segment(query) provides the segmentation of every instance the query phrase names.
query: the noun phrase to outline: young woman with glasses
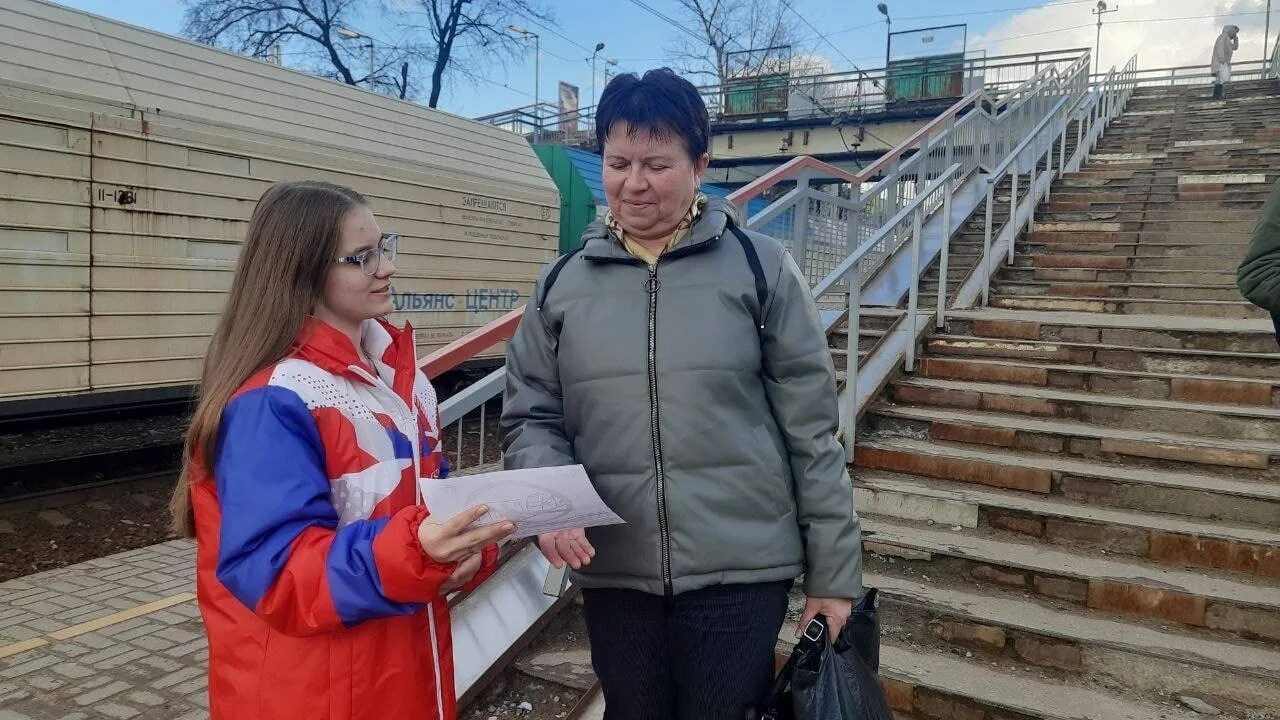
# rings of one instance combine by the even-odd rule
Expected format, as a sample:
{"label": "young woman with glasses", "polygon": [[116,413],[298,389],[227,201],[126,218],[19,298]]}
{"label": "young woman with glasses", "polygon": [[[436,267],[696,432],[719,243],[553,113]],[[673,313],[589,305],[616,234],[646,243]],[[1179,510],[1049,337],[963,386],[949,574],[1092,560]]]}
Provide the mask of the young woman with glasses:
{"label": "young woman with glasses", "polygon": [[455,718],[447,593],[472,588],[494,570],[498,541],[515,530],[510,523],[467,529],[486,509],[477,507],[454,518],[433,518],[421,501],[418,480],[445,476],[448,469],[441,452],[435,391],[417,366],[412,328],[388,324],[397,237],[382,233],[367,201],[353,190],[328,183],[307,181],[276,184],[264,193],[253,214],[228,298],[206,356],[197,406],[188,434],[183,472],[171,504],[177,532],[197,538],[197,596],[208,636],[210,709],[213,718]]}

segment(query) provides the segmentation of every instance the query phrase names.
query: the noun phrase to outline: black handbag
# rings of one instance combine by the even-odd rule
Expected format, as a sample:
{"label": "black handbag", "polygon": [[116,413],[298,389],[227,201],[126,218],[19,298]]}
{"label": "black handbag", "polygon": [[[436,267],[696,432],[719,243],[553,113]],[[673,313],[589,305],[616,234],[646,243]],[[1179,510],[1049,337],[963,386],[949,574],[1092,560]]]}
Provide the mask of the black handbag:
{"label": "black handbag", "polygon": [[748,711],[746,720],[893,720],[888,702],[877,675],[879,663],[878,593],[874,588],[868,590],[855,606],[849,619],[834,643],[830,642],[825,619],[820,616],[809,623],[785,665],[779,672],[764,703]]}

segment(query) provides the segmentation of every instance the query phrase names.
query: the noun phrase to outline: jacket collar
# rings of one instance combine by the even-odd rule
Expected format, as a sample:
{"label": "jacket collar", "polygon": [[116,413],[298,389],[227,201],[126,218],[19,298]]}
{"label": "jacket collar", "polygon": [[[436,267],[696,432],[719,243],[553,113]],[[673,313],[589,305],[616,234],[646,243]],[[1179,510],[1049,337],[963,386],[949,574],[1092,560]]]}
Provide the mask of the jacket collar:
{"label": "jacket collar", "polygon": [[[724,198],[710,197],[700,215],[686,236],[677,247],[662,256],[673,259],[707,249],[715,244],[730,223],[739,223],[738,208]],[[619,239],[608,230],[603,219],[597,219],[584,232],[583,257],[598,262],[620,262],[634,264],[644,263],[626,251]]]}
{"label": "jacket collar", "polygon": [[414,377],[416,372],[416,351],[412,326],[406,322],[403,328],[397,328],[382,318],[368,319],[362,325],[361,345],[375,366],[371,368],[365,364],[348,336],[324,322],[308,315],[302,331],[294,344],[292,355],[312,363],[330,373],[369,382],[371,376],[379,378],[407,403],[411,400]]}

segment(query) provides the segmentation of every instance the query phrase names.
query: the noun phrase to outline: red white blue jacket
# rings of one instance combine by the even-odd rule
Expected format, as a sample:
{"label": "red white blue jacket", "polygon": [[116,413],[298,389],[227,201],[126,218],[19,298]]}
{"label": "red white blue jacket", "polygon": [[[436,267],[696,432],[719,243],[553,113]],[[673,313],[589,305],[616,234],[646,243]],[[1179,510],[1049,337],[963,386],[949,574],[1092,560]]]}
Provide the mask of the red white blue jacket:
{"label": "red white blue jacket", "polygon": [[[441,453],[435,390],[417,368],[412,329],[399,330],[381,320],[365,321],[362,344],[376,367],[364,367],[347,335],[311,318],[289,356],[246,381],[226,406],[220,425],[211,478],[197,470],[192,487],[197,539],[197,594],[209,639],[209,689],[212,720],[361,720],[453,720],[456,712],[448,605],[438,592],[456,565],[435,563],[419,546],[416,529],[428,514],[419,499],[416,477],[443,477],[448,469]],[[497,546],[489,546],[472,588],[493,572]]]}

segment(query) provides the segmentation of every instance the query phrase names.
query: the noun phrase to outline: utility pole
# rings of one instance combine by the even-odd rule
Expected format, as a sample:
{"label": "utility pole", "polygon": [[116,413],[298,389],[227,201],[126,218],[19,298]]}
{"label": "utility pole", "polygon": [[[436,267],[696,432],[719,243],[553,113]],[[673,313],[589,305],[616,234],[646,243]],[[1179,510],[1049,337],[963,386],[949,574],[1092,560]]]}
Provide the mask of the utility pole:
{"label": "utility pole", "polygon": [[605,48],[605,42],[598,42],[591,57],[592,92],[591,97],[591,106],[593,107],[597,104],[596,83],[596,59],[599,52]]}
{"label": "utility pole", "polygon": [[1097,31],[1095,43],[1094,64],[1094,75],[1100,74],[1100,36],[1103,23],[1103,15],[1117,12],[1119,9],[1118,5],[1114,8],[1109,10],[1105,0],[1098,0],[1096,7],[1090,13],[1097,16]]}
{"label": "utility pole", "polygon": [[539,132],[541,130],[540,85],[540,38],[538,34],[528,30],[519,25],[511,24],[506,28],[515,33],[528,37],[533,37],[535,44],[535,100],[533,112]]}
{"label": "utility pole", "polygon": [[610,66],[617,67],[619,62],[617,58],[606,59],[606,64],[604,70],[604,84],[606,88],[609,82],[610,72]]}

